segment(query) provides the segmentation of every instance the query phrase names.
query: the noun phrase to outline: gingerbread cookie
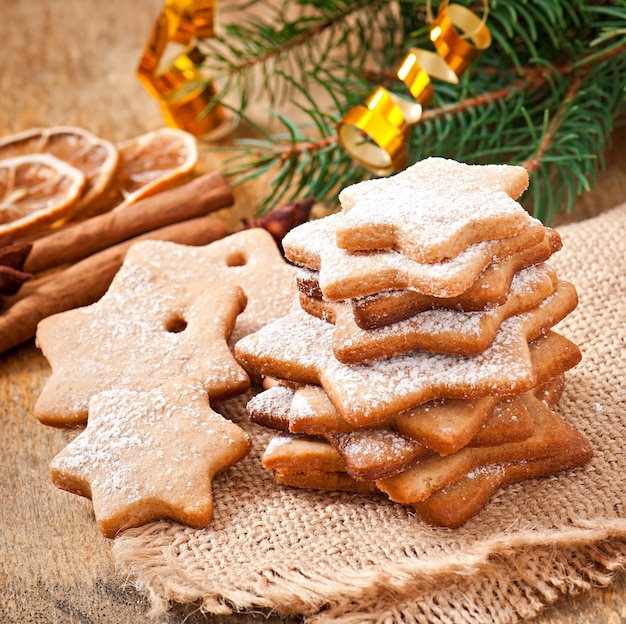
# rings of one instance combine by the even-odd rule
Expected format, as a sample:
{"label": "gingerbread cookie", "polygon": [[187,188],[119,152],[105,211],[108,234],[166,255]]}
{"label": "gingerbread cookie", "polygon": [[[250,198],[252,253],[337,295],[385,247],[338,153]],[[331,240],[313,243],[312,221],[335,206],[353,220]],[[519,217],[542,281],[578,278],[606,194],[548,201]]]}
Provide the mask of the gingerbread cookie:
{"label": "gingerbread cookie", "polygon": [[[520,167],[470,166],[441,159],[428,159],[393,177],[360,183],[341,191],[342,212],[296,227],[282,240],[286,257],[300,268],[296,275],[299,307],[238,342],[234,352],[244,367],[255,375],[271,377],[279,382],[249,402],[248,411],[253,421],[280,431],[280,466],[274,441],[265,463],[277,482],[292,486],[369,493],[382,490],[394,501],[414,507],[421,516],[436,524],[464,522],[486,502],[494,490],[521,475],[547,474],[590,459],[582,440],[553,410],[563,390],[563,374],[582,358],[578,347],[550,329],[573,310],[579,301],[574,286],[564,281],[544,262],[561,247],[560,235],[531,218],[514,200],[527,185],[527,173]],[[491,477],[474,490],[468,484],[461,490],[477,497],[475,506],[452,496],[437,503],[442,494],[482,471],[491,474],[495,465],[506,477]],[[330,455],[333,463],[315,460]],[[460,512],[448,513],[457,502]]]}
{"label": "gingerbread cookie", "polygon": [[[524,403],[517,397],[502,399],[493,395],[472,399],[437,399],[408,410],[377,424],[373,428],[388,429],[401,434],[442,455],[450,454],[468,445],[485,446],[526,439],[532,434],[532,422]],[[340,416],[320,386],[305,385],[295,389],[280,385],[276,385],[256,395],[247,403],[247,411],[253,422],[277,431],[325,437],[333,434],[354,432],[356,428]],[[532,390],[534,395],[552,409],[557,404],[564,386],[564,376],[562,373]],[[548,363],[540,360],[535,372],[538,379],[546,379],[546,371],[540,368]],[[552,365],[550,371],[555,372]]]}
{"label": "gingerbread cookie", "polygon": [[459,527],[478,514],[498,490],[514,483],[548,476],[583,466],[592,459],[593,452],[591,446],[585,437],[567,423],[563,423],[564,447],[560,452],[541,458],[485,466],[470,472],[460,480],[434,493],[428,499],[411,505],[422,519],[432,525],[453,528]]}
{"label": "gingerbread cookie", "polygon": [[282,473],[279,471],[273,471],[275,481],[280,484],[301,489],[310,489],[328,491],[341,491],[360,494],[369,494],[380,493],[374,482],[362,481],[357,481],[344,472],[308,473],[304,472],[300,473]]}
{"label": "gingerbread cookie", "polygon": [[[347,300],[351,306],[356,324],[363,329],[374,329],[407,319],[422,311],[439,308],[452,309],[467,312],[480,311],[505,303],[508,296],[513,278],[518,271],[548,260],[562,245],[559,234],[554,230],[546,227],[544,239],[539,243],[488,265],[467,290],[456,297],[442,298],[424,295],[414,290],[393,290]],[[313,299],[322,299],[323,295],[319,286],[319,273],[302,267],[296,274],[296,283],[300,292]]]}
{"label": "gingerbread cookie", "polygon": [[193,378],[180,378],[143,393],[128,389],[112,389],[93,396],[90,400],[88,426],[51,461],[51,479],[57,487],[91,499],[97,524],[105,537],[114,538],[120,531],[158,519],[168,518],[196,528],[206,527],[212,518],[213,508],[212,483],[214,477],[244,457],[251,447],[251,439],[240,427],[212,410],[203,382]]}
{"label": "gingerbread cookie", "polygon": [[[481,511],[496,491],[508,485],[530,479],[544,477],[582,466],[590,460],[593,454],[589,442],[575,429],[562,420],[558,425],[563,435],[559,445],[561,450],[545,457],[501,464],[490,464],[471,471],[458,480],[436,491],[424,500],[411,505],[422,519],[432,525],[453,528],[461,526]],[[289,472],[274,471],[274,477],[277,483],[298,488],[333,491],[344,491],[362,494],[381,493],[376,482],[357,480],[344,471],[310,473],[306,471],[306,461],[300,462],[294,461],[291,467],[301,471]],[[297,442],[291,449],[298,456]]]}
{"label": "gingerbread cookie", "polygon": [[269,442],[262,457],[262,463],[265,468],[284,474],[289,473],[300,473],[321,474],[331,472],[345,472],[345,462],[339,453],[329,445],[326,441],[305,436],[298,436],[285,433],[276,433]]}
{"label": "gingerbread cookie", "polygon": [[[361,365],[344,365],[335,358],[332,351],[333,326],[298,309],[238,342],[234,352],[244,367],[258,374],[323,386],[340,415],[356,427],[370,425],[435,398],[468,398],[488,395],[511,396],[533,388],[537,383],[528,342],[541,335],[574,307],[577,300],[575,289],[569,284],[560,295],[548,297],[538,308],[504,321],[492,345],[480,355],[464,357],[418,351]],[[559,359],[559,352],[552,354],[555,361]]]}
{"label": "gingerbread cookie", "polygon": [[325,298],[332,301],[363,297],[385,291],[404,289],[411,289],[428,296],[446,298],[458,296],[469,289],[485,268],[493,262],[507,257],[542,241],[545,236],[545,227],[528,228],[513,236],[504,239],[475,243],[453,258],[435,263],[421,263],[408,258],[395,251],[377,251],[351,252],[337,247],[335,233],[343,215],[339,213],[305,223],[290,231],[282,241],[286,258],[296,265],[319,271],[319,286]]}
{"label": "gingerbread cookie", "polygon": [[509,463],[546,457],[560,453],[567,448],[567,430],[564,421],[555,413],[530,393],[525,393],[522,398],[533,420],[533,434],[527,440],[493,446],[479,447],[467,447],[444,457],[434,455],[425,459],[403,473],[377,481],[377,485],[392,501],[411,504],[425,500],[434,492],[459,480],[468,473],[486,465]]}
{"label": "gingerbread cookie", "polygon": [[125,257],[125,262],[143,263],[163,272],[172,280],[189,286],[200,285],[211,286],[218,283],[231,283],[242,287],[247,299],[246,309],[239,315],[230,340],[232,345],[242,337],[257,330],[269,322],[287,313],[291,307],[294,267],[284,260],[271,234],[261,227],[241,231],[204,246],[188,246],[165,241],[143,241],[132,246]]}
{"label": "gingerbread cookie", "polygon": [[492,343],[502,322],[506,319],[534,308],[553,293],[557,285],[556,273],[544,264],[519,271],[513,280],[508,300],[501,305],[481,311],[466,312],[450,309],[432,309],[421,312],[403,321],[375,329],[365,330],[358,327],[350,306],[337,302],[326,302],[310,298],[300,293],[300,302],[302,309],[311,314],[334,324],[333,341],[333,351],[336,358],[345,364],[357,364],[418,350],[466,355],[480,354]]}
{"label": "gingerbread cookie", "polygon": [[469,165],[442,158],[427,158],[391,177],[363,181],[343,189],[338,196],[343,212],[336,232],[337,246],[352,250],[394,249],[417,262],[435,263],[456,256],[473,243],[511,237],[528,228],[541,227],[540,223],[531,217],[516,200],[528,187],[528,173],[523,167],[503,165]]}
{"label": "gingerbread cookie", "polygon": [[36,340],[53,370],[35,405],[35,415],[44,424],[61,427],[80,425],[86,423],[89,398],[103,390],[116,389],[148,390],[174,378],[192,375],[202,380],[212,400],[222,399],[241,393],[249,387],[249,377],[233,357],[227,342],[238,315],[245,307],[246,299],[241,287],[230,284],[217,284],[188,288],[170,279],[162,272],[148,266],[131,263],[124,265],[115,277],[107,293],[94,304],[48,317],[38,325]]}
{"label": "gingerbread cookie", "polygon": [[432,454],[431,450],[412,439],[404,436],[390,429],[361,429],[348,432],[326,434],[325,438],[344,460],[346,472],[354,479],[360,481],[373,481],[391,476],[406,470]]}

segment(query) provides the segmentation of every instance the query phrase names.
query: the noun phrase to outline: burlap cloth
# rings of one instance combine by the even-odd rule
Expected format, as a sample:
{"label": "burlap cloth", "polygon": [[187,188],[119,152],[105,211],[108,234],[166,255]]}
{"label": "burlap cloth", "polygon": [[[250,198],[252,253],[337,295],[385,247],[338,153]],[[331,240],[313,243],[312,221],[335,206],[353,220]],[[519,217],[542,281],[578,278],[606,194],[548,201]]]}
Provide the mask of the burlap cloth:
{"label": "burlap cloth", "polygon": [[612,571],[626,564],[626,385],[626,204],[590,220],[560,228],[565,247],[550,260],[560,277],[576,284],[580,298],[579,306],[557,329],[581,347],[584,361],[567,375],[567,385],[558,410],[590,439],[596,456],[587,467],[553,477],[511,486],[498,493],[480,515],[456,531],[428,527],[407,509],[379,497],[305,491],[277,486],[259,463],[268,435],[262,428],[247,423],[244,408],[248,395],[215,407],[251,432],[256,446],[248,457],[214,481],[215,515],[206,530],[194,530],[164,521],[124,532],[112,546],[119,571],[150,596],[156,615],[173,602],[199,601],[209,613],[266,609],[282,614],[302,614],[308,622],[435,622],[510,623],[534,614],[562,594],[609,582]]}

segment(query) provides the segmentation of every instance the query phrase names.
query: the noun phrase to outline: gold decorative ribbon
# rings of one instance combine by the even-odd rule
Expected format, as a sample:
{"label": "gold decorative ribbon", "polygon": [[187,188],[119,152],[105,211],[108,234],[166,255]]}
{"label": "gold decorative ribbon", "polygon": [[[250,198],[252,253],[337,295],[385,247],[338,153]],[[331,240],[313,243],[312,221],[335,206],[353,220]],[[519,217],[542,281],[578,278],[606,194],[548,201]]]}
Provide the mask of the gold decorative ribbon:
{"label": "gold decorative ribbon", "polygon": [[197,136],[205,134],[217,128],[224,120],[224,109],[218,105],[211,106],[211,102],[216,93],[215,85],[201,68],[205,57],[197,45],[199,39],[214,36],[215,0],[167,0],[154,26],[137,68],[137,76],[151,97],[158,101],[162,114],[167,125],[185,130]]}
{"label": "gold decorative ribbon", "polygon": [[488,10],[488,0],[484,0],[485,9],[481,18],[467,8],[457,4],[450,4],[445,0],[440,6],[437,16],[433,18],[428,4],[430,37],[436,52],[413,48],[408,51],[398,67],[396,75],[406,86],[413,100],[393,94],[379,85],[362,105],[353,107],[344,114],[337,126],[338,141],[354,160],[379,176],[388,175],[405,167],[407,163],[407,147],[410,128],[421,120],[423,111],[433,100],[434,90],[431,77],[455,85],[468,67],[491,43],[491,35],[486,25]]}

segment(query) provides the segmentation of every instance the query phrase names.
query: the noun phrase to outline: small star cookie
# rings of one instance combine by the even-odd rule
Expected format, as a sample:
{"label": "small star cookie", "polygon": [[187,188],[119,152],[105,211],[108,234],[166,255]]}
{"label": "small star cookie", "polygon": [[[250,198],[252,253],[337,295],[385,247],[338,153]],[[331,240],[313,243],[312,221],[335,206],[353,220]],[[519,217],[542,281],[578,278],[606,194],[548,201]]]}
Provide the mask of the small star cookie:
{"label": "small star cookie", "polygon": [[157,269],[142,265],[125,263],[115,277],[107,293],[94,304],[54,315],[43,320],[38,326],[36,340],[53,370],[35,405],[35,415],[44,424],[61,427],[80,425],[86,423],[89,398],[103,390],[127,388],[144,392],[174,378],[192,376],[201,379],[212,400],[218,400],[244,392],[251,384],[248,375],[236,362],[227,342],[239,313],[245,308],[246,298],[239,285],[215,284],[192,289],[171,280]]}
{"label": "small star cookie", "polygon": [[506,165],[469,165],[441,158],[428,158],[391,177],[363,181],[343,189],[339,195],[343,217],[337,228],[336,239],[338,247],[354,250],[394,249],[418,262],[432,263],[455,257],[470,245],[484,241],[512,237],[527,228],[540,227],[540,223],[531,217],[516,200],[528,186],[528,173],[523,167]]}
{"label": "small star cookie", "polygon": [[[353,312],[356,323],[363,329],[374,329],[405,320],[418,313],[435,308],[452,309],[467,312],[479,311],[505,303],[509,294],[512,281],[517,272],[546,261],[561,248],[562,243],[558,231],[546,227],[544,239],[539,243],[487,266],[468,289],[456,297],[441,298],[424,295],[414,290],[393,290],[348,300]],[[299,268],[295,276],[296,286],[300,293],[318,299],[324,299],[319,285],[319,272],[304,268]]]}
{"label": "small star cookie", "polygon": [[212,481],[215,476],[243,458],[251,448],[251,439],[244,430],[211,409],[204,385],[195,378],[180,378],[146,392],[121,389],[106,391],[91,397],[87,427],[51,461],[52,482],[59,488],[91,499],[97,523],[104,537],[113,538],[121,531],[159,519],[167,518],[199,529],[209,524],[213,511]]}
{"label": "small star cookie", "polygon": [[513,279],[509,296],[504,304],[481,311],[471,312],[443,309],[426,310],[400,322],[377,329],[363,330],[357,324],[350,304],[338,302],[328,302],[307,297],[300,292],[300,304],[305,311],[334,324],[333,349],[335,357],[345,364],[357,364],[418,350],[469,355],[481,353],[492,343],[502,322],[506,319],[534,308],[554,292],[558,285],[556,273],[544,264],[521,270]]}

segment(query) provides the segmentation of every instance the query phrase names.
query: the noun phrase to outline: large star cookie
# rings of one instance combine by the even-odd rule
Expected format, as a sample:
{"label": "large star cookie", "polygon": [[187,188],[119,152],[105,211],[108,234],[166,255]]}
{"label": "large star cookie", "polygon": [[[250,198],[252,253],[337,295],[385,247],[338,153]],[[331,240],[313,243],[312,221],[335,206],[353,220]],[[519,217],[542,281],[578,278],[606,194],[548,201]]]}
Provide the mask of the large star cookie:
{"label": "large star cookie", "polygon": [[[455,452],[469,444],[473,446],[489,446],[528,438],[532,432],[532,423],[525,407],[518,397],[500,398],[492,395],[473,399],[439,399],[425,403],[385,421],[380,425],[414,440],[436,452],[445,455]],[[247,411],[252,421],[263,426],[294,434],[304,434],[312,436],[323,436],[361,431],[370,434],[373,428],[358,430],[340,416],[321,387],[312,385],[301,385],[296,390],[283,385],[276,385],[254,396],[247,404]],[[563,374],[532,390],[534,395],[543,397],[546,392],[550,393],[545,403],[553,408],[559,400],[563,385]],[[538,379],[546,378],[546,362],[539,362],[534,371]]]}
{"label": "large star cookie", "polygon": [[[333,326],[300,310],[296,310],[238,342],[235,351],[237,358],[249,371],[278,379],[321,385],[341,416],[356,426],[368,426],[435,398],[470,398],[487,395],[510,396],[529,390],[538,383],[533,365],[533,353],[527,342],[537,337],[562,318],[564,309],[570,310],[576,290],[569,288],[549,297],[537,308],[504,321],[493,343],[483,353],[472,356],[463,356],[417,351],[365,364],[351,365],[342,364],[334,356],[332,346]],[[579,363],[580,351],[569,343],[566,349],[547,347],[555,367],[566,351],[575,353],[570,366]]]}
{"label": "large star cookie", "polygon": [[525,190],[528,184],[528,174],[524,168],[510,165],[470,165],[440,158],[428,158],[391,177],[364,181],[345,188],[339,195],[344,217],[337,227],[337,246],[354,250],[394,249],[419,262],[438,262],[457,255],[470,245],[481,241],[505,238],[518,234],[527,228],[540,227],[539,222],[531,217],[515,199]]}
{"label": "large star cookie", "polygon": [[250,382],[246,372],[237,364],[227,343],[237,316],[245,306],[245,295],[239,286],[222,284],[190,289],[169,279],[161,272],[151,267],[135,264],[124,264],[105,295],[94,304],[48,317],[39,324],[36,340],[52,368],[52,373],[35,404],[35,414],[42,423],[55,426],[71,426],[86,423],[89,398],[103,390],[126,388],[136,390],[148,390],[176,377],[193,376],[201,380],[212,399],[221,399],[246,391]]}
{"label": "large star cookie", "polygon": [[103,392],[90,399],[88,426],[51,461],[51,472],[53,483],[60,488],[92,499],[96,521],[105,537],[112,538],[125,529],[163,518],[168,518],[200,529],[209,524],[213,511],[212,484],[213,477],[243,458],[251,448],[251,440],[244,430],[211,409],[203,384],[195,378],[182,378],[145,392],[119,389]]}
{"label": "large star cookie", "polygon": [[593,450],[588,440],[574,428],[563,421],[566,446],[561,452],[532,460],[526,459],[516,462],[509,462],[501,464],[491,464],[471,472],[458,481],[438,490],[425,500],[412,505],[421,518],[432,525],[453,528],[459,527],[480,511],[500,488],[529,479],[544,477],[582,466],[593,458]]}
{"label": "large star cookie", "polygon": [[248,299],[246,309],[238,318],[230,341],[233,345],[238,339],[252,332],[289,311],[291,299],[292,281],[295,269],[284,260],[270,233],[262,228],[254,228],[236,233],[204,246],[190,246],[164,241],[142,241],[132,246],[125,257],[125,262],[143,263],[161,270],[174,280],[187,285],[196,284],[210,285],[220,281],[240,285]]}
{"label": "large star cookie", "polygon": [[471,245],[456,257],[441,262],[429,263],[417,262],[395,251],[375,251],[351,252],[337,247],[335,238],[339,225],[345,217],[342,212],[302,224],[289,232],[282,241],[287,259],[300,266],[319,271],[319,287],[327,300],[339,300],[362,297],[385,291],[408,288],[425,295],[437,297],[456,297],[470,288],[484,269],[495,260],[500,260],[538,243],[545,238],[545,230],[543,226],[527,228],[515,236],[498,240],[488,240]]}

